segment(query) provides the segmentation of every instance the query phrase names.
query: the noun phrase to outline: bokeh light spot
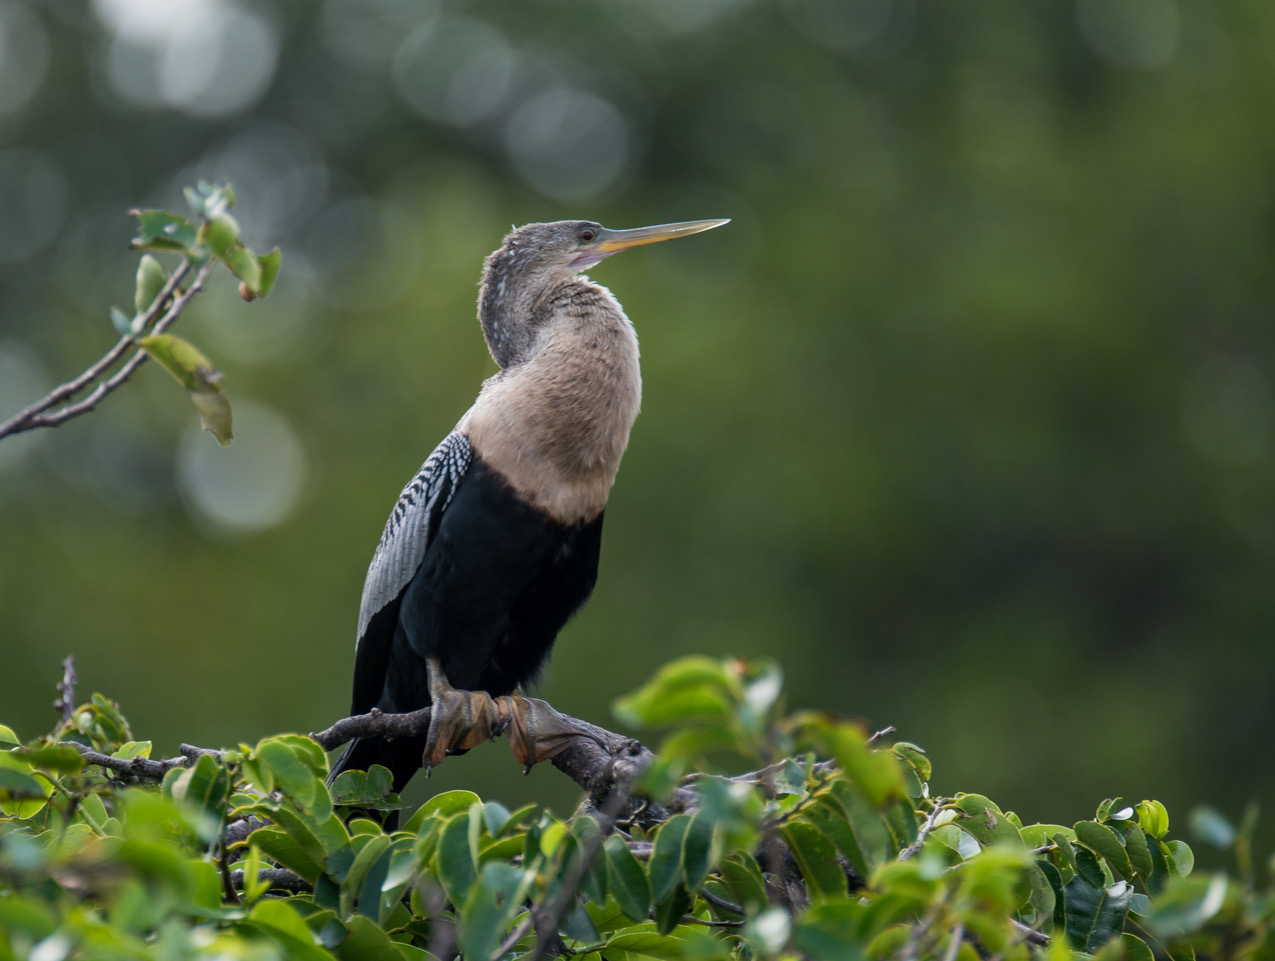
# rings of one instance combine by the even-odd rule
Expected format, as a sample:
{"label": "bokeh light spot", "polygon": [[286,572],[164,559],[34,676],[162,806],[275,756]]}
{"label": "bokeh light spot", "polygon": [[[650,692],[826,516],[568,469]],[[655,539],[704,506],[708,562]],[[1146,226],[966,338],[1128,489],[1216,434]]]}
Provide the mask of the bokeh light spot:
{"label": "bokeh light spot", "polygon": [[894,5],[892,0],[784,0],[783,7],[791,23],[806,38],[827,47],[840,50],[848,50],[876,40],[889,26]]}
{"label": "bokeh light spot", "polygon": [[[17,343],[0,341],[0,421],[6,420],[42,396],[48,388],[48,377],[42,366],[28,350]],[[0,473],[12,469],[23,463],[39,442],[45,432],[37,430],[7,437],[0,441]]]}
{"label": "bokeh light spot", "polygon": [[180,491],[193,515],[229,533],[253,533],[281,524],[297,504],[308,472],[304,448],[292,427],[282,415],[262,404],[234,398],[235,443],[223,449],[195,423],[183,437],[176,454]]}
{"label": "bokeh light spot", "polygon": [[1076,10],[1078,25],[1085,40],[1096,54],[1111,65],[1133,69],[1155,69],[1166,65],[1175,57],[1179,32],[1179,15],[1174,0],[1078,0]]}
{"label": "bokeh light spot", "polygon": [[399,92],[410,108],[428,120],[466,126],[483,121],[496,112],[509,94],[517,63],[516,53],[500,32],[482,21],[463,18],[451,18],[422,26],[402,43],[393,60],[393,76]]}
{"label": "bokeh light spot", "polygon": [[68,188],[64,178],[52,159],[44,153],[24,150],[0,151],[0,264],[19,262],[38,252],[55,238],[67,212]]}
{"label": "bokeh light spot", "polygon": [[516,170],[534,188],[551,197],[561,200],[580,200],[593,197],[612,185],[625,171],[630,161],[631,139],[628,122],[609,102],[590,92],[560,87],[541,93],[520,107],[511,118],[506,129],[506,144]]}
{"label": "bokeh light spot", "polygon": [[1209,459],[1222,465],[1241,467],[1255,462],[1268,451],[1275,408],[1270,389],[1258,368],[1248,360],[1237,358],[1218,358],[1203,365],[1189,381],[1183,401],[1182,415],[1184,428],[1196,448]]}
{"label": "bokeh light spot", "polygon": [[44,28],[29,10],[15,3],[0,2],[0,117],[16,112],[27,104],[43,84],[47,71],[49,59],[48,41]]}
{"label": "bokeh light spot", "polygon": [[95,0],[95,11],[114,36],[107,56],[107,76],[113,90],[126,101],[145,108],[168,106],[198,117],[213,118],[233,114],[250,106],[264,94],[273,76],[280,46],[276,30],[260,13],[232,3],[197,0],[176,4],[163,0]]}

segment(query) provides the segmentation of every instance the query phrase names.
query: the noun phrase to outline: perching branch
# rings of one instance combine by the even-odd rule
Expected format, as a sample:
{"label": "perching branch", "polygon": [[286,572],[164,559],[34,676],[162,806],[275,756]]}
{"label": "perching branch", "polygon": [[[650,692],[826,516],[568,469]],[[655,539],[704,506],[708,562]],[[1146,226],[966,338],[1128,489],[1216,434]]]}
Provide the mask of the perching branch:
{"label": "perching branch", "polygon": [[[147,359],[148,355],[140,349],[108,379],[101,380],[105,373],[136,344],[134,337],[124,336],[97,362],[77,377],[62,384],[0,425],[0,438],[38,428],[56,426],[76,416],[92,411],[110,393],[126,382]],[[192,298],[203,290],[205,282],[217,261],[209,260],[199,269],[190,287],[174,297],[191,266],[189,261],[183,260],[170,277],[152,304],[141,316],[141,329],[148,329],[152,333],[161,333],[175,322]],[[97,386],[83,400],[50,410],[96,382]]]}

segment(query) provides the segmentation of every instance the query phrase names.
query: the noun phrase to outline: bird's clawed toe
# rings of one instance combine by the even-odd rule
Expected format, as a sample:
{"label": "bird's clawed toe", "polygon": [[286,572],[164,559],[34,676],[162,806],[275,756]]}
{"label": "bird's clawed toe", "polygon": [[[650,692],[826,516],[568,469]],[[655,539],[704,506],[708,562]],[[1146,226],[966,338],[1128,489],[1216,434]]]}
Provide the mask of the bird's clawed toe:
{"label": "bird's clawed toe", "polygon": [[449,688],[434,692],[430,723],[422,759],[427,775],[432,767],[442,763],[447,754],[464,752],[498,735],[508,721],[503,721],[495,702],[486,692],[461,690]]}

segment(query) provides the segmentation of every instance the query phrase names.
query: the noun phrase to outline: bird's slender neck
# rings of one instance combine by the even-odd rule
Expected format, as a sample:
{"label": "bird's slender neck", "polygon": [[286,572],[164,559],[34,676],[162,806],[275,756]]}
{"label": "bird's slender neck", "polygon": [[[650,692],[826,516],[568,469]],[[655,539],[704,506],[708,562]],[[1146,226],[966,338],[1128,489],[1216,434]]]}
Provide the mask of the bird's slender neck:
{"label": "bird's slender neck", "polygon": [[533,317],[537,301],[551,279],[529,269],[526,259],[528,254],[511,241],[488,256],[484,264],[478,308],[478,316],[490,353],[502,370],[526,360],[533,346],[536,332]]}
{"label": "bird's slender neck", "polygon": [[[619,305],[606,289],[581,277],[569,279],[534,299],[524,320],[531,337],[515,362],[487,382],[480,397],[459,425],[483,460],[498,470],[528,502],[564,523],[575,523],[596,516],[603,508],[640,405],[641,385],[636,335]],[[499,311],[492,319],[503,325],[508,315]],[[518,328],[506,343],[517,343]]]}

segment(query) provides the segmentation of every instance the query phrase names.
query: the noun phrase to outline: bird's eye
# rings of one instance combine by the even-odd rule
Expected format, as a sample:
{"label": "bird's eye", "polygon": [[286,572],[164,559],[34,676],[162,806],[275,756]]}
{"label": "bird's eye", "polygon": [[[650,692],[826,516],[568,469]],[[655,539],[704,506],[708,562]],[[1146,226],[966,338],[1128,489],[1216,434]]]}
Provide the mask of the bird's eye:
{"label": "bird's eye", "polygon": [[595,240],[597,234],[593,228],[585,227],[580,230],[578,235],[579,239],[582,243],[590,243]]}

